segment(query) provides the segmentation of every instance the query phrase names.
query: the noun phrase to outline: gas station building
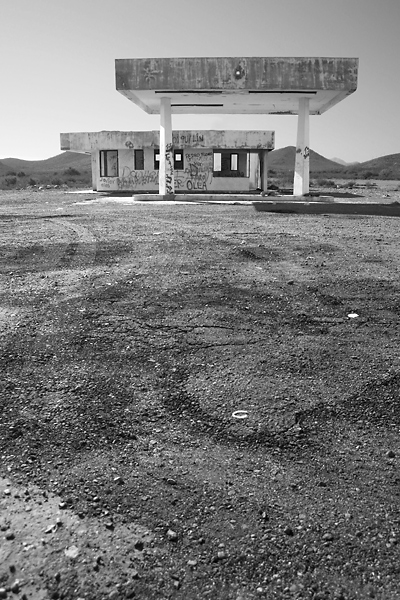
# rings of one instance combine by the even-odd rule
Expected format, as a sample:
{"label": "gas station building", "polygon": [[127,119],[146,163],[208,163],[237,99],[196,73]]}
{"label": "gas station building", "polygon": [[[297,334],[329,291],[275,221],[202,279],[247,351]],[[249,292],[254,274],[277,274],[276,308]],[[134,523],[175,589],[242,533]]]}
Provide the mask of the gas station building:
{"label": "gas station building", "polygon": [[135,192],[156,192],[160,198],[169,198],[178,192],[220,192],[241,193],[267,189],[268,152],[274,149],[274,131],[173,131],[172,114],[249,114],[298,115],[293,195],[299,197],[309,193],[309,115],[320,115],[357,90],[358,58],[281,58],[261,57],[239,58],[205,57],[200,58],[162,58],[116,59],[116,90],[149,114],[160,114],[160,131],[131,132],[61,133],[61,150],[91,153],[93,188],[100,190],[131,190]]}

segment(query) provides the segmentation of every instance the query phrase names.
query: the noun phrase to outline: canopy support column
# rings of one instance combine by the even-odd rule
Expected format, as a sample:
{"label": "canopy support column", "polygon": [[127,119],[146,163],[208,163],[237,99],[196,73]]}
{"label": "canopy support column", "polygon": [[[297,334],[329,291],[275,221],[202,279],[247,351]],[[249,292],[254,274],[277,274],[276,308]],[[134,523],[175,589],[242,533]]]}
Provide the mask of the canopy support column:
{"label": "canopy support column", "polygon": [[159,195],[174,195],[174,158],[172,138],[171,98],[167,97],[162,97],[160,103],[160,151],[159,174]]}
{"label": "canopy support column", "polygon": [[296,156],[295,163],[294,186],[293,192],[295,196],[301,196],[309,193],[309,98],[304,97],[299,99],[298,125],[297,130]]}

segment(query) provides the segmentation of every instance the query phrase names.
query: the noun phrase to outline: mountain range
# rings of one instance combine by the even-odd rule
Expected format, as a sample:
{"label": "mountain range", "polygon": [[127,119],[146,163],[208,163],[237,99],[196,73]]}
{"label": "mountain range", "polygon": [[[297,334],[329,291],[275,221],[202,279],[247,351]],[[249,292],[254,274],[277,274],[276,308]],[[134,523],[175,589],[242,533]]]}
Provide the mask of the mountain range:
{"label": "mountain range", "polygon": [[[89,184],[91,180],[91,160],[90,155],[70,152],[64,152],[53,157],[43,160],[25,160],[14,158],[8,158],[0,159],[0,179],[4,180],[16,177],[20,179],[29,178],[46,183],[62,179],[62,183],[68,178],[76,183],[81,183],[85,180]],[[342,164],[340,159],[331,160],[310,149],[310,168],[311,176],[322,176],[344,178],[363,178],[400,179],[400,153],[388,155],[360,163]],[[282,175],[288,176],[294,169],[296,151],[294,146],[289,146],[269,152],[268,167],[273,177],[274,171],[277,176]]]}

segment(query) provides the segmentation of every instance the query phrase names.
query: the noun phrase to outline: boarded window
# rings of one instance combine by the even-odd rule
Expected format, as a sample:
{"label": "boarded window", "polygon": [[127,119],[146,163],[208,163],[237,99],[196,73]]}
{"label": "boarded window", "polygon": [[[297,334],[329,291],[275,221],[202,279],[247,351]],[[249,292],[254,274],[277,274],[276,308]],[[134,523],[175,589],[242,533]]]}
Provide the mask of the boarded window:
{"label": "boarded window", "polygon": [[134,151],[134,169],[137,170],[144,170],[144,150],[142,149],[137,149],[135,150]]}
{"label": "boarded window", "polygon": [[101,150],[100,153],[100,177],[118,177],[118,150]]}

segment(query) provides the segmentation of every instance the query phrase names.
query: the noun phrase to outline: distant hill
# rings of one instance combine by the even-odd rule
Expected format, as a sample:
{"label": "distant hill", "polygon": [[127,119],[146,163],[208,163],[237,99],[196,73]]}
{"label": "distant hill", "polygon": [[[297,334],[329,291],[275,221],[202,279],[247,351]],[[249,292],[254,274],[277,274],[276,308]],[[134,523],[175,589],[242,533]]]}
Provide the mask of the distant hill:
{"label": "distant hill", "polygon": [[[296,148],[293,146],[288,146],[270,152],[268,163],[269,168],[279,171],[294,171]],[[341,165],[324,157],[316,152],[310,149],[310,169],[311,173],[321,171],[337,171],[341,170]]]}
{"label": "distant hill", "polygon": [[25,160],[14,158],[5,158],[0,160],[0,188],[5,189],[15,189],[25,188],[29,186],[51,186],[58,187],[62,186],[73,187],[89,187],[91,184],[91,159],[90,155],[71,152],[65,152],[45,160]]}
{"label": "distant hill", "polygon": [[389,169],[393,171],[397,171],[400,176],[400,153],[382,156],[378,158],[363,162],[358,164],[358,168],[359,167],[363,169],[368,169],[380,171],[384,169]]}
{"label": "distant hill", "polygon": [[[400,180],[400,153],[388,155],[360,163],[356,162],[347,164],[342,164],[326,158],[314,151],[310,149],[310,174],[315,177],[363,179],[385,179]],[[283,176],[287,177],[293,175],[295,162],[295,146],[290,146],[272,151],[269,155],[268,168],[276,172],[276,176]]]}
{"label": "distant hill", "polygon": [[8,171],[24,171],[30,174],[33,173],[51,172],[70,168],[81,169],[91,169],[91,160],[90,155],[72,152],[64,152],[60,154],[45,160],[25,160],[14,158],[5,158],[0,160],[0,165],[6,165]]}
{"label": "distant hill", "polygon": [[339,164],[343,166],[348,166],[357,165],[361,164],[357,161],[347,162],[339,158],[335,158],[337,157],[330,159],[330,160]]}

